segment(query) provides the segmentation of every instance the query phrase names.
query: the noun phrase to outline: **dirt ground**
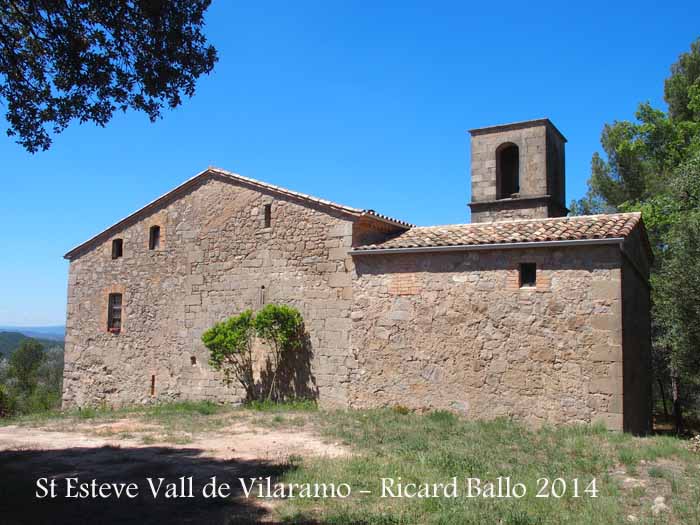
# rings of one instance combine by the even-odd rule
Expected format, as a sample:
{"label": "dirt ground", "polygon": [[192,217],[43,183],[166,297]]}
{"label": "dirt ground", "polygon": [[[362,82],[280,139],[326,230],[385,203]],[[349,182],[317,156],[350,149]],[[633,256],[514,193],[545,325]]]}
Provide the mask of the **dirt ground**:
{"label": "dirt ground", "polygon": [[[52,426],[33,428],[22,426],[0,426],[0,524],[83,523],[202,523],[226,524],[274,522],[271,500],[244,497],[238,478],[275,477],[294,467],[289,457],[327,456],[334,457],[349,454],[341,445],[326,442],[310,430],[302,428],[289,429],[258,427],[246,420],[236,421],[223,428],[195,433],[189,443],[181,445],[160,441],[151,437],[145,445],[140,433],[153,431],[153,425],[127,418],[105,423],[88,422],[76,424],[68,431]],[[77,478],[83,483],[96,479],[98,483],[137,483],[140,495],[134,499],[112,495],[108,498],[67,498],[66,478]],[[212,476],[231,485],[232,492],[229,498],[204,499],[202,489]],[[170,482],[180,489],[180,476],[192,477],[192,498],[166,498],[164,492]],[[36,498],[36,492],[45,493],[37,483],[40,478],[56,481],[56,497]],[[159,495],[154,500],[147,478],[152,478],[156,488],[160,478],[165,478]],[[189,488],[189,480],[185,479],[185,496]]]}

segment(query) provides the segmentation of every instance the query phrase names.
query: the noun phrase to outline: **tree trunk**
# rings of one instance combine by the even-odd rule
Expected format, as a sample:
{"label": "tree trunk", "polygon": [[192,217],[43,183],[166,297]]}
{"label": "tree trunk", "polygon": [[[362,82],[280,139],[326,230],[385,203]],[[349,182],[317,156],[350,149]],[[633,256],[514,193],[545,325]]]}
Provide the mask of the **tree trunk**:
{"label": "tree trunk", "polygon": [[277,390],[276,386],[277,380],[277,374],[279,367],[279,352],[276,344],[273,352],[274,358],[274,371],[272,377],[270,388],[267,400],[278,401],[277,397],[273,398],[273,391],[277,396]]}
{"label": "tree trunk", "polygon": [[675,424],[675,431],[677,435],[681,435],[683,426],[682,411],[680,399],[680,378],[673,373],[672,378],[673,413]]}
{"label": "tree trunk", "polygon": [[665,393],[665,389],[661,378],[658,378],[658,383],[662,400],[664,417],[666,421],[667,420],[669,415],[668,413],[667,402]]}

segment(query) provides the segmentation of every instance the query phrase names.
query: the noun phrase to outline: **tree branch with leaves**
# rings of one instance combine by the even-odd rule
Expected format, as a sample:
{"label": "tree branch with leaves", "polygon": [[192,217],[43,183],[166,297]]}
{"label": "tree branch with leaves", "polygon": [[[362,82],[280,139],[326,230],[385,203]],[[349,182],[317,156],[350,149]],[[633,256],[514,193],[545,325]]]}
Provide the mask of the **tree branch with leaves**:
{"label": "tree branch with leaves", "polygon": [[9,136],[16,136],[19,144],[32,153],[50,148],[52,140],[50,132],[58,134],[74,121],[106,125],[116,110],[126,111],[132,109],[145,112],[151,121],[158,119],[164,109],[179,107],[184,97],[193,97],[197,78],[211,72],[217,59],[216,50],[207,41],[202,31],[205,13],[211,0],[68,0],[57,2],[26,0],[0,0],[0,98],[4,99]]}

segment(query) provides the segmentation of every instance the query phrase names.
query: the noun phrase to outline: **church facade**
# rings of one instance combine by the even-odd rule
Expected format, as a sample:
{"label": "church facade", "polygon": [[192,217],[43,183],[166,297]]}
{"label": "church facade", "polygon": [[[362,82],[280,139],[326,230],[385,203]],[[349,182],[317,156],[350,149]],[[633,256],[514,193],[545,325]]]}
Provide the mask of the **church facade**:
{"label": "church facade", "polygon": [[566,217],[564,137],[549,120],[545,119],[472,130],[472,224],[420,227],[375,212],[344,206],[211,167],[66,254],[69,270],[63,403],[66,407],[104,404],[113,405],[182,399],[241,400],[241,390],[224,386],[200,340],[202,332],[223,318],[273,302],[294,305],[304,317],[310,348],[308,368],[297,379],[297,389],[327,407],[404,406],[417,409],[449,409],[473,418],[512,417],[534,424],[603,422],[608,428],[643,433],[650,429],[650,390],[649,247],[641,216],[632,214]]}

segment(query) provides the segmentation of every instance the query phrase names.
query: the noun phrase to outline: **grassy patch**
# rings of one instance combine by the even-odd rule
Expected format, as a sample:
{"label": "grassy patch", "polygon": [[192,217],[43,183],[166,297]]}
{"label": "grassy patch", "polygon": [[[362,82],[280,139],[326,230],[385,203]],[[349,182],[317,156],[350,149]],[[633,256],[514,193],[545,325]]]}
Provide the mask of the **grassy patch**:
{"label": "grassy patch", "polygon": [[276,402],[265,400],[261,401],[252,401],[245,404],[243,408],[250,410],[261,412],[289,412],[310,411],[314,411],[318,410],[316,402],[312,400],[293,400],[282,402]]}
{"label": "grassy patch", "polygon": [[669,472],[661,467],[660,467],[653,466],[648,469],[648,475],[653,478],[664,478],[669,477]]}
{"label": "grassy patch", "polygon": [[137,413],[144,410],[142,407],[135,407],[113,408],[105,406],[99,406],[97,407],[84,407],[79,409],[61,410],[54,410],[46,411],[0,419],[0,425],[11,425],[36,426],[58,422],[78,422],[82,420],[91,420],[95,419],[104,420],[109,420],[124,417],[130,414]]}
{"label": "grassy patch", "polygon": [[[58,430],[69,430],[75,425],[89,421],[97,423],[107,423],[124,418],[132,418],[150,424],[160,425],[166,433],[172,434],[180,432],[193,432],[212,430],[228,423],[224,416],[234,410],[233,406],[216,404],[208,401],[185,401],[179,402],[158,404],[143,406],[133,406],[113,408],[107,406],[87,407],[62,411],[50,411],[14,417],[1,420],[4,424],[12,424],[26,426],[49,426]],[[104,434],[110,432],[100,431]]]}
{"label": "grassy patch", "polygon": [[[316,457],[293,457],[288,460],[292,467],[278,480],[287,483],[349,483],[353,495],[345,499],[287,499],[275,507],[279,521],[290,523],[424,524],[537,524],[582,523],[593,524],[624,523],[628,515],[635,515],[641,523],[700,523],[700,454],[689,452],[682,440],[666,436],[639,438],[620,433],[610,433],[600,426],[544,427],[536,431],[509,420],[467,421],[446,410],[422,414],[399,407],[378,410],[319,411],[313,402],[257,403],[247,407],[234,407],[205,402],[186,402],[111,410],[104,407],[59,413],[49,413],[12,419],[13,424],[48,426],[54,429],[102,432],[139,441],[146,445],[161,443],[184,444],[195,441],[200,435],[243,422],[250,427],[264,426],[268,431],[305,427],[354,450],[352,455],[338,458]],[[396,483],[448,483],[457,476],[459,497],[413,498],[381,498],[382,478],[393,478]],[[496,482],[499,476],[510,476],[512,484],[523,483],[528,490],[524,498],[467,498],[467,478],[480,478],[481,482]],[[651,502],[662,494],[672,510],[657,517],[651,514]],[[561,478],[567,489],[560,499],[552,495],[554,480]],[[586,490],[595,478],[598,498],[592,498]],[[534,497],[542,488],[548,497]],[[544,488],[542,477],[550,480]]]}
{"label": "grassy patch", "polygon": [[[289,523],[305,523],[315,520],[326,523],[395,524],[476,524],[481,523],[532,524],[586,523],[595,524],[624,523],[628,514],[635,514],[643,523],[686,523],[679,518],[693,517],[694,483],[700,480],[690,475],[676,485],[678,492],[673,494],[672,515],[652,518],[649,502],[639,503],[643,499],[669,493],[657,491],[669,490],[668,473],[662,468],[649,473],[648,478],[658,479],[658,487],[652,484],[647,489],[623,489],[620,481],[611,474],[618,468],[645,471],[651,458],[678,458],[697,466],[700,459],[686,456],[681,441],[664,437],[636,438],[628,435],[609,433],[599,426],[547,427],[535,431],[507,420],[477,422],[464,420],[449,412],[438,411],[422,415],[393,408],[384,410],[323,412],[314,420],[326,437],[341,441],[355,450],[355,455],[341,459],[302,458],[296,468],[283,475],[282,481],[289,483],[348,483],[352,488],[352,497],[344,499],[288,499],[278,508],[280,520]],[[458,497],[414,498],[382,498],[382,477],[405,483],[449,483],[455,475],[458,483]],[[468,498],[466,478],[480,478],[483,488],[485,480],[495,482],[499,476],[510,476],[512,483],[523,483],[528,491],[524,498]],[[562,482],[552,483],[560,477],[567,486],[562,498],[555,497],[552,491],[561,492]],[[597,498],[590,497],[591,481],[596,478]],[[537,498],[538,489],[550,496]],[[542,477],[550,481],[545,489]],[[360,494],[364,489],[372,494]]]}
{"label": "grassy patch", "polygon": [[229,424],[231,415],[235,409],[233,406],[217,404],[207,401],[199,402],[182,402],[156,405],[148,408],[139,414],[139,419],[145,424],[151,425],[156,424],[160,427],[158,440],[178,444],[190,443],[196,434],[206,432],[215,431]]}

